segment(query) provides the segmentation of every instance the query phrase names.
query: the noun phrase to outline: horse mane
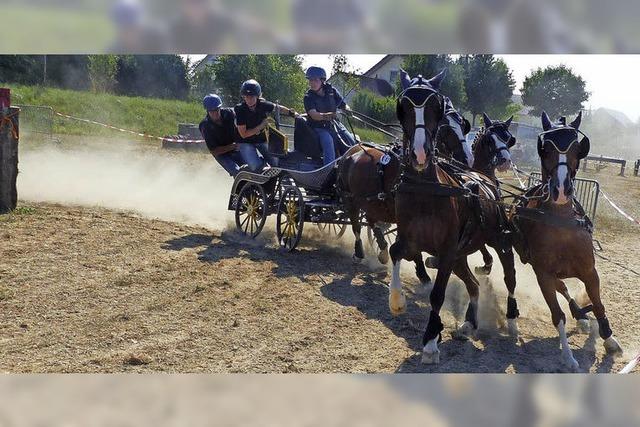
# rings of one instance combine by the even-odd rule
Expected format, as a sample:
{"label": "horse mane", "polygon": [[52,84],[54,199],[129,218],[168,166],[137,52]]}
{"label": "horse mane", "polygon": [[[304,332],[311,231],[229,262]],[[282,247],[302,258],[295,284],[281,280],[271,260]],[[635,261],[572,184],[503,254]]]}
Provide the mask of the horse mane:
{"label": "horse mane", "polygon": [[477,131],[477,132],[472,143],[472,151],[474,151],[476,147],[476,146],[487,134],[487,128],[483,126]]}

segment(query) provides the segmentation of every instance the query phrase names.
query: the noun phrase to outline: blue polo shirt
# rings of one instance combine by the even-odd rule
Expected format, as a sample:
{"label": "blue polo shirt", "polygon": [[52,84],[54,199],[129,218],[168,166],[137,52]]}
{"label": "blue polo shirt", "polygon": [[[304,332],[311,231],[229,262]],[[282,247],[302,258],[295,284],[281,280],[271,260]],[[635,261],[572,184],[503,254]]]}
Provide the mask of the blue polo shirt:
{"label": "blue polo shirt", "polygon": [[[337,89],[333,88],[330,84],[324,84],[324,96],[319,95],[311,89],[308,90],[304,97],[304,106],[307,113],[311,110],[315,109],[317,112],[322,113],[336,112],[338,108],[342,109],[345,108],[345,103],[342,96]],[[312,127],[327,127],[330,123],[326,121],[316,121],[308,117],[307,120],[308,124]]]}

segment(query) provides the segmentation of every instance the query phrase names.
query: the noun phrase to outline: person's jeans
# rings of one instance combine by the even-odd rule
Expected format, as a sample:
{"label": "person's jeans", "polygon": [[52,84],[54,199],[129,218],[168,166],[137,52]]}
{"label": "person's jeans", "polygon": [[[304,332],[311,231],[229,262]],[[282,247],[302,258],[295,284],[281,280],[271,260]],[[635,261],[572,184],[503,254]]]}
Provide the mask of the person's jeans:
{"label": "person's jeans", "polygon": [[335,159],[335,148],[333,135],[327,129],[321,128],[314,128],[314,130],[318,136],[323,155],[323,166],[333,162]]}
{"label": "person's jeans", "polygon": [[245,163],[240,152],[236,151],[228,153],[215,157],[216,161],[233,177],[235,177],[239,171],[240,167]]}
{"label": "person's jeans", "polygon": [[265,162],[272,166],[277,166],[277,158],[271,156],[268,150],[268,145],[265,141],[264,143],[239,143],[239,149],[242,157],[252,172],[259,172],[265,164]]}

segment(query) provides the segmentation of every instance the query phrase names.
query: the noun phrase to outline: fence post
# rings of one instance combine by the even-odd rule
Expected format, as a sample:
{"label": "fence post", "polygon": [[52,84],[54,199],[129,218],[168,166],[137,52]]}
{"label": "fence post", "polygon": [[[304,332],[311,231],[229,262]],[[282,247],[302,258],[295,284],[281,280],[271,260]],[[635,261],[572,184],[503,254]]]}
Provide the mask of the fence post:
{"label": "fence post", "polygon": [[16,185],[18,170],[18,150],[19,128],[19,108],[15,108],[9,107],[10,101],[10,93],[8,89],[0,89],[0,214],[8,212],[15,209],[17,205],[17,189]]}
{"label": "fence post", "polygon": [[626,160],[623,160],[621,164],[621,169],[620,176],[624,176],[624,174],[626,166]]}

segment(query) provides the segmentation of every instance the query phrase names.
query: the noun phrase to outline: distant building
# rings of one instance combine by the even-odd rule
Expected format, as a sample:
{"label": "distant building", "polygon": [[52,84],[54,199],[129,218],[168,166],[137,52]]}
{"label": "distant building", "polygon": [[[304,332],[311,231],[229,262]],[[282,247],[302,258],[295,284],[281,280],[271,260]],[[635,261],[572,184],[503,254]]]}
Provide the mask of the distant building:
{"label": "distant building", "polygon": [[219,55],[207,55],[202,59],[193,67],[194,73],[196,73],[202,70],[206,65],[210,65],[216,62],[218,58]]}
{"label": "distant building", "polygon": [[399,71],[406,56],[407,55],[398,55],[395,54],[391,55],[385,55],[382,59],[363,74],[362,76],[384,80],[394,87],[398,81]]}

